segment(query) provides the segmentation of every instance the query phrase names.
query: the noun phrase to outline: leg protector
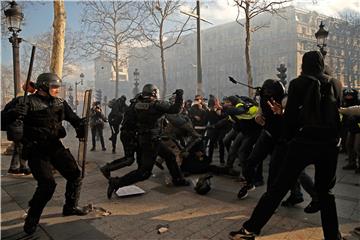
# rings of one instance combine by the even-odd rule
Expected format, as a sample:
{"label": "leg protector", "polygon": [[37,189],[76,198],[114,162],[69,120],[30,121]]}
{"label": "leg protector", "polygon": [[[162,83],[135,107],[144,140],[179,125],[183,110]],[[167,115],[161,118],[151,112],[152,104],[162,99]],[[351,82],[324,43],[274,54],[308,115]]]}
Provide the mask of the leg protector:
{"label": "leg protector", "polygon": [[65,206],[70,207],[75,207],[79,204],[78,203],[80,196],[81,186],[82,184],[81,177],[78,178],[74,180],[68,180],[66,184],[65,201]]}

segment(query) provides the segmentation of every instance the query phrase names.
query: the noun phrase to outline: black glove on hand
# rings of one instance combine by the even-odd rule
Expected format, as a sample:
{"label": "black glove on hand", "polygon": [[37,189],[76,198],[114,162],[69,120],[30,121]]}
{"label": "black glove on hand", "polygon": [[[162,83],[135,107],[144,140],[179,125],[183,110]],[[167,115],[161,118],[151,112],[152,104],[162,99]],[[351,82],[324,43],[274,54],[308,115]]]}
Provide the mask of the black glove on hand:
{"label": "black glove on hand", "polygon": [[86,125],[87,121],[87,119],[86,118],[82,118],[77,128],[75,129],[77,134],[76,137],[80,139],[85,137],[85,135],[87,124]]}
{"label": "black glove on hand", "polygon": [[176,94],[178,96],[182,96],[184,92],[183,89],[178,89],[173,93]]}
{"label": "black glove on hand", "polygon": [[24,103],[18,103],[15,108],[15,110],[16,114],[20,116],[24,116],[26,115],[28,110],[28,106]]}

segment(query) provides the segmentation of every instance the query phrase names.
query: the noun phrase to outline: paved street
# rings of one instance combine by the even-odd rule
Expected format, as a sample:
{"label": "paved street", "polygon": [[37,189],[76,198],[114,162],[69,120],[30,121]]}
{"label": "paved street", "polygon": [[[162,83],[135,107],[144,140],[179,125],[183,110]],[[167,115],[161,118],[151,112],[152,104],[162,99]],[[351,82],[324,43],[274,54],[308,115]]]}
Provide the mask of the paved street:
{"label": "paved street", "polygon": [[[99,166],[123,155],[118,145],[118,154],[112,154],[110,144],[108,140],[109,134],[105,134],[106,143],[108,148],[106,152],[100,151],[100,146],[98,142],[97,151],[88,153],[88,161],[80,203],[82,205],[92,204],[97,207],[101,207],[111,212],[110,216],[102,216],[100,212],[94,211],[83,217],[62,217],[61,213],[64,200],[65,182],[61,176],[56,175],[57,187],[53,198],[48,204],[40,221],[40,226],[35,234],[31,237],[26,236],[22,231],[23,219],[27,203],[35,189],[36,183],[31,176],[16,176],[6,175],[10,160],[10,156],[2,155],[1,168],[2,177],[1,194],[1,239],[11,240],[16,239],[53,239],[57,240],[74,239],[214,239],[228,239],[228,231],[237,230],[248,216],[266,187],[258,187],[247,199],[238,200],[236,196],[240,184],[230,177],[216,176],[212,179],[213,189],[208,195],[202,196],[198,195],[193,191],[193,187],[181,187],[177,188],[165,185],[168,173],[155,168],[153,176],[149,180],[136,184],[147,192],[143,195],[132,197],[107,199],[106,195],[107,181],[100,173]],[[319,214],[304,214],[303,209],[309,202],[309,196],[304,192],[305,201],[294,208],[280,208],[263,230],[261,236],[257,239],[288,240],[323,240]],[[352,231],[353,227],[360,226],[360,175],[355,175],[353,171],[344,171],[340,169],[345,164],[344,160],[345,156],[341,155],[339,161],[339,166],[337,182],[335,190],[339,218],[342,233],[347,240],[359,239]],[[74,137],[74,133],[70,131],[65,142],[75,156],[78,143]],[[169,230],[161,234],[156,233],[158,224],[169,224]],[[7,145],[6,136],[3,131],[1,152],[4,152]],[[135,166],[114,172],[116,176],[127,172]],[[309,167],[306,172],[313,175],[313,168]],[[199,176],[189,176],[194,182]]]}

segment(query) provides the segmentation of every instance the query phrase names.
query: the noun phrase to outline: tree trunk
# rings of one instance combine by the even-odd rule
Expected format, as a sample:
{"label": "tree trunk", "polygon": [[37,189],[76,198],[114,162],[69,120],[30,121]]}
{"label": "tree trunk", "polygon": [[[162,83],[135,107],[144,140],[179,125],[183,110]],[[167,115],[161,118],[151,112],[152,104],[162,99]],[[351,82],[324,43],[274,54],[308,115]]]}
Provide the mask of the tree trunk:
{"label": "tree trunk", "polygon": [[118,94],[119,88],[118,90],[119,84],[119,52],[118,45],[116,42],[115,53],[115,79],[116,77],[115,82],[115,99],[118,99]]}
{"label": "tree trunk", "polygon": [[165,62],[164,51],[162,47],[161,50],[161,62],[162,72],[163,84],[163,88],[161,96],[161,98],[164,98],[166,96],[167,90],[167,81],[166,77]]}
{"label": "tree trunk", "polygon": [[160,27],[159,40],[161,59],[162,76],[163,82],[163,88],[161,92],[161,96],[159,97],[163,98],[166,96],[167,90],[167,82],[166,75],[165,62],[165,58],[163,42],[163,24],[161,23]]}
{"label": "tree trunk", "polygon": [[64,0],[55,0],[54,3],[54,19],[53,26],[54,30],[53,35],[53,45],[51,59],[50,71],[57,74],[61,79],[62,75],[64,57],[65,37],[66,18],[66,14],[64,4]]}
{"label": "tree trunk", "polygon": [[[252,72],[251,70],[250,51],[251,36],[250,29],[250,23],[249,10],[250,4],[248,3],[246,3],[245,18],[246,22],[245,23],[246,36],[245,43],[245,54],[246,66],[246,70],[248,81],[248,85],[253,86]],[[249,88],[248,89],[248,93],[251,98],[253,97],[253,89]]]}

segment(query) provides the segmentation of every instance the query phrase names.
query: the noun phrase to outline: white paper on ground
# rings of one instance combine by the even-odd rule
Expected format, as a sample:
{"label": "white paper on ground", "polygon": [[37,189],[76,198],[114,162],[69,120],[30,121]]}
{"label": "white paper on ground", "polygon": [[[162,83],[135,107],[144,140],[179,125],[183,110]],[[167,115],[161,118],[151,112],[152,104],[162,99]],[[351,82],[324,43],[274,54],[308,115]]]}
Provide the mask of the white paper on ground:
{"label": "white paper on ground", "polygon": [[127,186],[119,188],[116,192],[116,195],[120,197],[135,195],[144,194],[145,192],[144,190],[139,187],[135,185],[129,185],[131,186]]}

